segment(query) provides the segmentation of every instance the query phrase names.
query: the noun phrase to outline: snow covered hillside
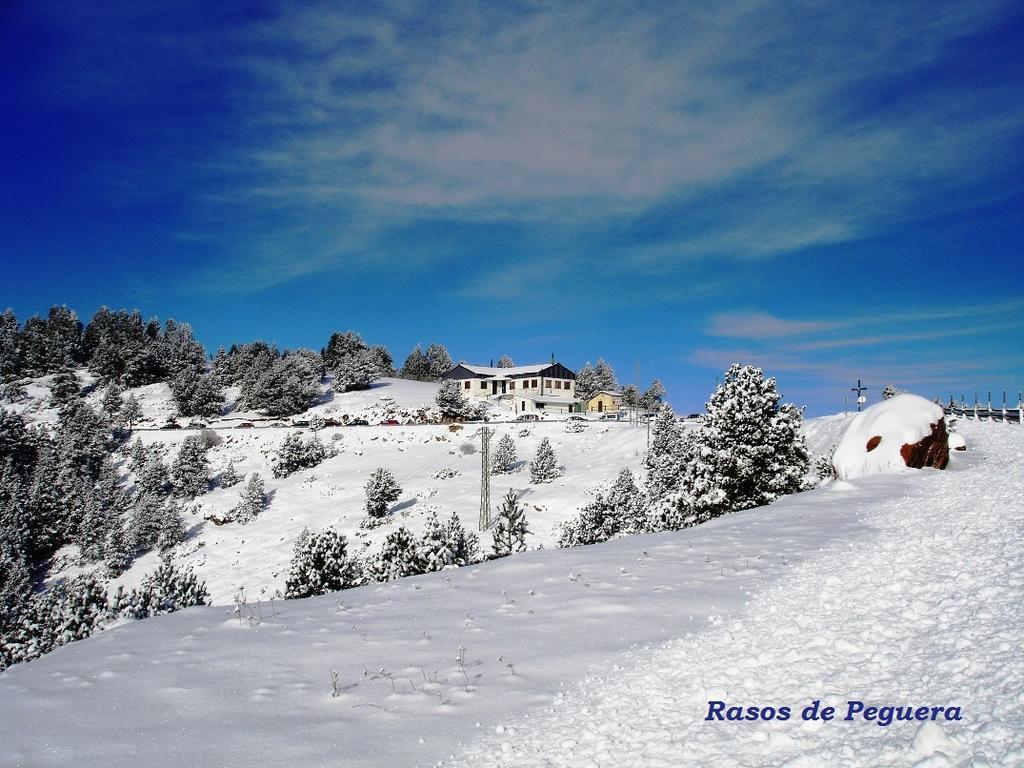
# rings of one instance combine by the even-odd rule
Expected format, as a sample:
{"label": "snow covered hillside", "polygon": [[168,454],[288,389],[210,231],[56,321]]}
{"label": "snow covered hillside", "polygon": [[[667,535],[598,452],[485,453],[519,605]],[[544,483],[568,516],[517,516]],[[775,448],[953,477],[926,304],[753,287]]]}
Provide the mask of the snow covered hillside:
{"label": "snow covered hillside", "polygon": [[[1024,765],[1024,742],[1017,727],[1024,700],[1022,524],[1024,432],[1008,425],[963,423],[970,451],[953,456],[947,472],[927,470],[842,481],[682,531],[627,538],[589,547],[531,552],[498,561],[300,601],[247,603],[238,616],[227,606],[197,608],[116,628],[0,674],[0,721],[6,724],[0,766],[334,765],[339,766],[538,765]],[[705,722],[708,699],[742,705],[802,707],[816,698],[843,711],[849,699],[872,705],[960,706],[962,721],[896,722]]]}
{"label": "snow covered hillside", "polygon": [[[269,506],[250,524],[214,525],[207,517],[221,517],[237,503],[243,485],[214,489],[198,498],[195,513],[186,519],[187,539],[173,551],[173,562],[192,568],[206,584],[214,604],[232,604],[241,589],[250,600],[282,595],[295,540],[305,526],[314,531],[329,526],[348,536],[356,555],[377,550],[382,540],[400,524],[418,535],[431,511],[444,519],[456,511],[468,529],[476,530],[480,503],[480,425],[405,424],[417,411],[432,407],[438,384],[385,378],[370,390],[343,394],[329,393],[329,400],[289,419],[272,419],[238,411],[207,423],[223,440],[208,453],[213,476],[232,463],[240,474],[259,472],[271,497]],[[622,467],[637,471],[647,444],[647,428],[618,422],[588,421],[581,432],[568,432],[566,420],[523,423],[490,423],[492,448],[505,433],[514,438],[518,459],[511,473],[492,476],[492,499],[496,504],[510,487],[522,495],[530,528],[529,547],[553,546],[556,524],[574,516],[599,485],[613,481]],[[315,417],[334,420],[365,419],[371,426],[327,427],[317,432],[319,439],[338,453],[315,467],[278,479],[271,476],[272,461],[284,437],[299,432],[305,440],[313,436],[309,428],[289,426],[295,422],[308,423]],[[170,463],[183,440],[195,431],[158,429],[176,412],[166,384],[156,384],[127,391],[139,400],[146,420],[133,436],[148,445],[159,444],[165,463]],[[364,486],[370,473],[380,466],[391,470],[403,491],[388,523],[368,531],[359,526],[364,518]],[[546,436],[565,475],[551,483],[531,485],[527,465]],[[53,421],[57,410],[47,407],[50,390],[41,385],[18,410],[35,422]],[[133,587],[158,566],[160,559],[155,551],[137,559],[131,569],[112,584]],[[509,411],[494,410],[494,419],[515,418]],[[399,426],[380,426],[386,418],[402,422]],[[93,392],[89,401],[98,401],[103,392]],[[78,572],[72,565],[61,573]]]}

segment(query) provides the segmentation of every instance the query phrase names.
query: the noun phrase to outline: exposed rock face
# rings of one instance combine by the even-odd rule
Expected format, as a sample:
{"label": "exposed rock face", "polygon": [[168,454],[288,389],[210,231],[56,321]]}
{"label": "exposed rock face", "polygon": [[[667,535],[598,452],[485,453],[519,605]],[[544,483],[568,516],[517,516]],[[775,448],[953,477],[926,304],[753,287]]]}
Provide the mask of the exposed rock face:
{"label": "exposed rock face", "polygon": [[881,436],[876,435],[872,437],[867,441],[866,445],[866,449],[869,453],[876,448],[880,444],[881,440]]}
{"label": "exposed rock face", "polygon": [[944,419],[940,418],[937,423],[931,424],[931,433],[914,444],[905,444],[900,448],[900,453],[906,465],[910,468],[920,468],[929,467],[943,470],[949,462],[949,440]]}

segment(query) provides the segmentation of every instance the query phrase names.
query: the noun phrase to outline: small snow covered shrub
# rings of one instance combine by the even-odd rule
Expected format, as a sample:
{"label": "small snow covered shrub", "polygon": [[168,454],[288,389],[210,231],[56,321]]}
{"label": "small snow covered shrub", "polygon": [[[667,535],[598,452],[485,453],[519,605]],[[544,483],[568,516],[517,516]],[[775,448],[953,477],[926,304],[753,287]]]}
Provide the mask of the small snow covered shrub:
{"label": "small snow covered shrub", "polygon": [[491,458],[491,474],[501,474],[508,473],[517,460],[516,448],[512,437],[508,434],[503,434],[497,444],[497,446]]}
{"label": "small snow covered shrub", "polygon": [[298,432],[288,434],[276,453],[273,475],[279,478],[286,477],[301,469],[316,467],[330,455],[326,446],[315,436],[307,442],[303,442]]}
{"label": "small snow covered shrub", "polygon": [[529,464],[531,483],[536,484],[550,482],[561,475],[554,452],[549,439],[545,437],[540,444],[534,459]]}
{"label": "small snow covered shrub", "polygon": [[237,471],[232,461],[226,467],[220,474],[217,479],[217,484],[222,488],[228,488],[242,481],[242,477]]}
{"label": "small snow covered shrub", "polygon": [[226,521],[236,521],[245,524],[255,519],[267,506],[267,496],[264,483],[258,473],[252,473],[240,496],[240,501],[229,513]]}
{"label": "small snow covered shrub", "polygon": [[572,421],[567,424],[565,428],[565,433],[582,433],[586,431],[587,427],[585,423],[578,421]]}
{"label": "small snow covered shrub", "polygon": [[379,524],[386,516],[390,507],[401,495],[401,488],[389,470],[385,468],[377,468],[370,476],[365,486],[365,510],[367,514],[369,524]]}
{"label": "small snow covered shrub", "polygon": [[362,569],[358,561],[348,555],[346,537],[331,529],[326,529],[315,534],[303,531],[296,543],[289,573],[286,583],[285,598],[292,599],[314,596],[358,586],[363,580]]}
{"label": "small snow covered shrub", "polygon": [[423,536],[419,543],[419,556],[424,572],[438,571],[451,566],[461,567],[476,561],[478,557],[478,539],[475,534],[467,532],[455,512],[445,525],[441,524],[434,512],[428,518]]}
{"label": "small snow covered shrub", "polygon": [[55,584],[46,592],[31,596],[13,621],[8,620],[6,629],[0,636],[0,669],[15,663],[30,661],[47,653],[64,644],[87,637],[99,628],[110,616],[106,593],[100,581],[93,576],[88,575]]}
{"label": "small snow covered shrub", "polygon": [[387,535],[381,549],[371,561],[369,567],[371,577],[374,581],[385,582],[408,576],[425,573],[425,564],[421,554],[419,543],[411,533],[402,526]]}
{"label": "small snow covered shrub", "polygon": [[115,611],[128,618],[142,619],[173,612],[194,606],[209,604],[209,596],[204,583],[198,581],[191,569],[182,571],[165,561],[153,572],[144,577],[139,588],[126,594],[120,589],[114,600]]}
{"label": "small snow covered shrub", "polygon": [[562,524],[557,543],[560,548],[598,543],[620,535],[627,535],[643,532],[645,519],[639,500],[639,493],[631,471],[623,468],[612,487],[597,492],[593,501],[584,506],[576,518]]}
{"label": "small snow covered shrub", "polygon": [[445,467],[435,471],[432,475],[432,479],[448,479],[456,477],[460,475],[460,471],[458,469],[451,467]]}
{"label": "small snow covered shrub", "polygon": [[519,504],[517,495],[514,490],[509,489],[492,524],[492,553],[494,557],[502,557],[517,552],[525,551],[527,547],[525,537],[529,532],[525,512],[525,505]]}
{"label": "small snow covered shrub", "polygon": [[475,454],[477,451],[477,447],[473,442],[467,441],[463,441],[459,446],[459,452],[463,455],[467,456]]}

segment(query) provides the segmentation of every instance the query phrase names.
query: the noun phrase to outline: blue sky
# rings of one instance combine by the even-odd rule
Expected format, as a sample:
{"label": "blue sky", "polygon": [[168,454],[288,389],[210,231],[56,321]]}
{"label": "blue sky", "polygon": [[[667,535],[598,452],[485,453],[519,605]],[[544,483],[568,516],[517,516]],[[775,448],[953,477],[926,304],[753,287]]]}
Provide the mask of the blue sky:
{"label": "blue sky", "polygon": [[756,363],[778,378],[784,395],[815,413],[836,411],[859,376],[873,399],[889,383],[930,396],[1024,388],[1024,160],[1024,10],[1010,2],[799,5],[773,2],[648,4],[634,9],[619,3],[160,3],[14,2],[0,7],[0,261],[0,301],[23,317],[64,302],[87,318],[101,304],[190,321],[207,346],[259,338],[318,349],[332,330],[355,329],[402,360],[414,343],[444,342],[455,357],[482,363],[507,352],[521,364],[555,355],[571,366],[605,356],[625,381],[662,377],[677,409],[697,409],[731,361]]}

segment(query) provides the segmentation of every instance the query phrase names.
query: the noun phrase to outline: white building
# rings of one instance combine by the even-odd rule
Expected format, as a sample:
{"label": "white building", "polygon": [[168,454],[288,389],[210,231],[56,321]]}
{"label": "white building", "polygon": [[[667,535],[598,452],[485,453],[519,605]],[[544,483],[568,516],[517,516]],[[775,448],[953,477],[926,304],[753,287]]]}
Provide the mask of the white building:
{"label": "white building", "polygon": [[563,413],[580,410],[580,404],[575,395],[575,373],[558,362],[506,368],[481,366],[460,363],[444,375],[442,379],[453,379],[459,382],[465,396],[473,398],[489,398],[504,402],[517,412],[529,412],[533,411]]}

